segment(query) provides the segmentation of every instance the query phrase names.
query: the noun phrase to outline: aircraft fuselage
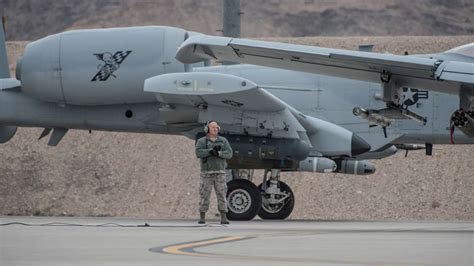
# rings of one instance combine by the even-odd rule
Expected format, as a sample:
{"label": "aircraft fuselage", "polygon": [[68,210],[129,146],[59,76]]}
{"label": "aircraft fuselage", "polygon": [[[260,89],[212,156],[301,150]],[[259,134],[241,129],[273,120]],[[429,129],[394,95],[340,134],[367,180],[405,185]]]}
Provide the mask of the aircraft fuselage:
{"label": "aircraft fuselage", "polygon": [[[142,103],[87,106],[51,103],[32,98],[19,91],[0,91],[0,123],[6,125],[14,125],[28,127],[61,128],[129,132],[168,134],[185,134],[197,126],[197,112],[191,108],[183,106],[177,106],[170,109],[157,103],[153,94],[144,92],[141,97],[146,100]],[[306,114],[329,121],[353,131],[366,140],[375,139],[381,143],[385,141],[383,137],[382,129],[378,127],[369,127],[367,121],[353,115],[351,110],[356,106],[374,109],[384,108],[385,104],[380,98],[380,85],[378,84],[277,69],[248,65],[233,65],[195,68],[195,71],[226,73],[243,77],[253,81],[293,107]],[[408,119],[395,121],[388,129],[389,136],[395,136],[392,143],[422,143],[445,144],[449,143],[449,116],[457,107],[460,99],[456,96],[434,92],[408,90],[405,95],[409,109],[428,119],[426,125]],[[474,143],[474,139],[465,136],[459,132],[455,132],[455,143]],[[169,123],[170,117],[174,118],[174,123]]]}

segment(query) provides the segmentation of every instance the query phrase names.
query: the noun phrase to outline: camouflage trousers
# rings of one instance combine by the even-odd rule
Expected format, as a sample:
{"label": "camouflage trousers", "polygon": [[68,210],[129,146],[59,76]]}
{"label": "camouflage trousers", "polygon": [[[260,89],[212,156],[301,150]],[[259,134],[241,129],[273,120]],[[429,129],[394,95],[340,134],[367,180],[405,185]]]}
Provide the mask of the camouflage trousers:
{"label": "camouflage trousers", "polygon": [[200,189],[200,193],[199,212],[207,212],[209,208],[209,203],[210,197],[212,190],[212,186],[215,189],[217,198],[219,212],[228,212],[226,196],[227,191],[227,187],[225,175],[225,172],[221,171],[214,171],[212,172],[202,171],[200,175],[201,176]]}

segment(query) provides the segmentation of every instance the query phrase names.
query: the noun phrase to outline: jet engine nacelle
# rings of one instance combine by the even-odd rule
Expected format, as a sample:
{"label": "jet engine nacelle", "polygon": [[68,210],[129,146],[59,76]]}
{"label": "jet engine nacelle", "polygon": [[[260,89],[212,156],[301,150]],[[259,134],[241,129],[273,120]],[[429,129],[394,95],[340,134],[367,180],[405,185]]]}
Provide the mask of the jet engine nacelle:
{"label": "jet engine nacelle", "polygon": [[337,165],[337,169],[334,172],[357,175],[367,175],[372,174],[374,173],[376,169],[374,165],[368,161],[364,160],[342,159],[344,160],[338,160],[336,161]]}
{"label": "jet engine nacelle", "polygon": [[98,105],[132,103],[152,101],[156,100],[153,95],[143,91],[144,80],[150,77],[165,73],[188,71],[190,66],[180,63],[174,58],[177,48],[188,36],[185,30],[171,27],[149,26],[147,27],[137,27],[108,29],[76,30],[52,35],[31,43],[26,47],[24,57],[17,62],[17,79],[21,80],[22,90],[25,94],[41,100],[66,104],[85,105]]}

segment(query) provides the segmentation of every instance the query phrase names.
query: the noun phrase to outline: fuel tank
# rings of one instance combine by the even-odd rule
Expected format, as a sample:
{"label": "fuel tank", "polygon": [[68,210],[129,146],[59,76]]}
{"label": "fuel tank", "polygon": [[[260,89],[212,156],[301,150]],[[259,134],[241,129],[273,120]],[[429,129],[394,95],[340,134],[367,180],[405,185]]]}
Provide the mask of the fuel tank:
{"label": "fuel tank", "polygon": [[17,79],[21,80],[23,93],[41,100],[65,104],[84,105],[96,105],[134,103],[152,101],[156,101],[153,95],[143,91],[144,80],[150,77],[166,73],[187,71],[189,67],[177,61],[174,57],[177,48],[185,39],[188,35],[186,31],[178,28],[156,26],[84,30],[76,30],[52,35],[31,43],[26,47],[24,57],[17,62]]}
{"label": "fuel tank", "polygon": [[327,173],[335,171],[337,168],[337,163],[332,160],[328,158],[322,157],[309,157],[299,162],[299,166],[297,170],[299,171],[312,172]]}
{"label": "fuel tank", "polygon": [[366,175],[373,174],[376,170],[375,166],[370,162],[365,160],[341,159],[343,160],[336,160],[337,166],[337,170],[336,168],[335,172],[346,174],[361,175]]}

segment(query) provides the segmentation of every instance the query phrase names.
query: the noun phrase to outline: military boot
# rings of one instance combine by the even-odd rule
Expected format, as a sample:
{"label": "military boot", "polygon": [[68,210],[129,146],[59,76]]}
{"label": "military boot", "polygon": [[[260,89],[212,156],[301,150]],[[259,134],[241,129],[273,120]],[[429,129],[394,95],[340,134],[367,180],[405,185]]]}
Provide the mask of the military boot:
{"label": "military boot", "polygon": [[198,224],[205,224],[205,212],[200,212],[200,218],[198,222]]}
{"label": "military boot", "polygon": [[221,217],[221,224],[229,224],[229,220],[227,218],[227,213],[223,212],[220,213]]}

